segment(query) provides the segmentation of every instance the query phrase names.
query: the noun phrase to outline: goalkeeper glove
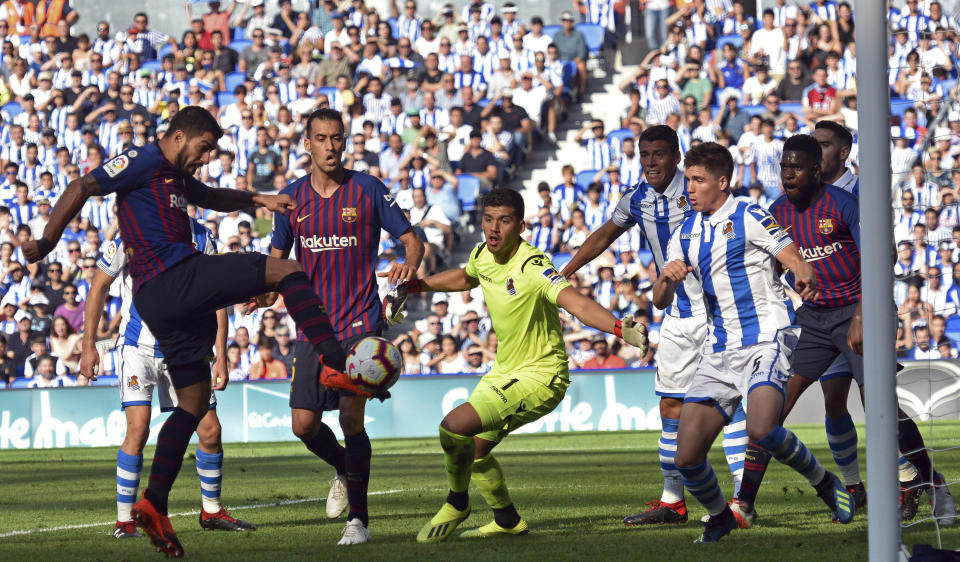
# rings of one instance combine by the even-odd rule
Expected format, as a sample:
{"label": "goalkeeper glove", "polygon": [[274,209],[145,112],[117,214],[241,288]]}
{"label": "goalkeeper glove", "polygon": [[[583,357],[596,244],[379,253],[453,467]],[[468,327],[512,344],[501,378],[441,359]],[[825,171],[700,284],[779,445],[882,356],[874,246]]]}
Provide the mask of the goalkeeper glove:
{"label": "goalkeeper glove", "polygon": [[633,315],[627,315],[621,320],[619,320],[615,323],[614,334],[640,350],[642,356],[647,354],[648,348],[648,337],[647,328],[643,323],[635,321]]}
{"label": "goalkeeper glove", "polygon": [[419,279],[411,279],[398,285],[385,296],[383,300],[383,314],[385,319],[390,326],[401,324],[406,316],[404,309],[409,294],[419,293],[423,290]]}

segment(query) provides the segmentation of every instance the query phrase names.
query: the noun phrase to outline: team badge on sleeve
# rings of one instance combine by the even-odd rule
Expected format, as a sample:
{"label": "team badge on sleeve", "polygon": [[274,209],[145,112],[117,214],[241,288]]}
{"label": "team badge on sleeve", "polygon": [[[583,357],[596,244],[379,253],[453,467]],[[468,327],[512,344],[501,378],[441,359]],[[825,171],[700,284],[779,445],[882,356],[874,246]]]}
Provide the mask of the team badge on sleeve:
{"label": "team badge on sleeve", "polygon": [[556,285],[561,282],[565,280],[565,277],[553,268],[547,268],[542,271],[542,275],[550,281],[551,285]]}
{"label": "team badge on sleeve", "polygon": [[112,259],[116,253],[117,249],[117,246],[115,242],[111,240],[106,245],[103,252],[105,256],[108,261]]}
{"label": "team badge on sleeve", "polygon": [[344,222],[348,223],[352,223],[356,222],[358,216],[356,207],[342,207],[341,217]]}
{"label": "team badge on sleeve", "polygon": [[103,165],[104,172],[110,177],[114,177],[128,167],[129,163],[129,158],[125,155],[119,155]]}
{"label": "team badge on sleeve", "polygon": [[818,220],[818,230],[822,235],[827,235],[831,234],[834,230],[834,226],[833,219],[829,218],[822,218]]}

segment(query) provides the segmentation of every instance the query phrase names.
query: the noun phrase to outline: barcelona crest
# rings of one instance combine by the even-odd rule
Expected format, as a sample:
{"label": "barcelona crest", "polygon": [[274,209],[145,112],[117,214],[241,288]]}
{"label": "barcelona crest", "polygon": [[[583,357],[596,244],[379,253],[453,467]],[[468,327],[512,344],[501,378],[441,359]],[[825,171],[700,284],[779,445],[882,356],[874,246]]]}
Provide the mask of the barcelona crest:
{"label": "barcelona crest", "polygon": [[341,217],[344,222],[349,223],[353,223],[357,221],[358,214],[357,213],[357,209],[353,207],[342,207]]}
{"label": "barcelona crest", "polygon": [[818,220],[818,231],[822,234],[827,235],[831,234],[834,230],[834,224],[832,218],[823,218]]}

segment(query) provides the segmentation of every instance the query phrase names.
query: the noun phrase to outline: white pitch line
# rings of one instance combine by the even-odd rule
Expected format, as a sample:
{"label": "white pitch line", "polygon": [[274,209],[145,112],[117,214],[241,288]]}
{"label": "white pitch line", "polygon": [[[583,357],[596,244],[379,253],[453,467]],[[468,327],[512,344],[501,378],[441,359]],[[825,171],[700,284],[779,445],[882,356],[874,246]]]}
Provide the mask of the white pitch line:
{"label": "white pitch line", "polygon": [[[12,531],[4,533],[0,533],[0,538],[66,530],[71,530],[104,526],[110,525],[114,525],[116,521],[107,521],[109,522],[63,525],[54,527]],[[235,506],[228,508],[231,510],[244,510],[271,507],[275,507],[305,503],[325,501],[327,498],[303,498],[299,499],[292,499],[260,504],[252,504],[240,506]],[[409,491],[400,489],[386,490],[369,492],[367,496],[384,495]],[[177,517],[199,515],[199,510],[192,510],[170,514],[170,518]]]}

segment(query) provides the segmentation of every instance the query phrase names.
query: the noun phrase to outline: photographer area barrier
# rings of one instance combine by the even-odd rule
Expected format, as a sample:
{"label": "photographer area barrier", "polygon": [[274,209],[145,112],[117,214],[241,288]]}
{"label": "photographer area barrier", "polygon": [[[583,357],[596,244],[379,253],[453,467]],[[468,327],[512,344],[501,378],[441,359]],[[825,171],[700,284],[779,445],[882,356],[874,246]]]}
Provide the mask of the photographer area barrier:
{"label": "photographer area barrier", "polygon": [[[125,417],[119,406],[118,387],[82,387],[0,391],[0,449],[118,446],[122,442],[125,431]],[[566,397],[554,412],[520,429],[517,433],[536,433],[582,431],[660,430],[659,399],[654,393],[655,370],[649,369],[573,372]],[[438,424],[445,414],[466,400],[480,377],[473,375],[404,376],[392,390],[392,398],[382,403],[375,400],[368,403],[365,420],[368,434],[373,438],[436,436]],[[222,423],[224,443],[247,442],[294,441],[288,402],[290,387],[288,379],[283,381],[231,383],[225,391],[217,393],[218,401],[217,411]],[[928,412],[938,419],[937,410],[958,411],[945,407],[944,401],[956,400],[959,394],[952,389],[960,386],[960,370],[955,362],[909,363],[899,377],[907,383],[915,372],[932,370],[937,373],[938,388],[927,389],[920,384],[901,386],[902,401],[912,414],[921,415]],[[819,385],[815,385],[803,396],[787,423],[823,423],[823,403]],[[166,416],[154,404],[149,443],[154,445],[156,436]],[[850,408],[855,420],[862,423],[863,412],[858,393],[850,392]],[[336,412],[325,412],[323,420],[342,438]]]}

